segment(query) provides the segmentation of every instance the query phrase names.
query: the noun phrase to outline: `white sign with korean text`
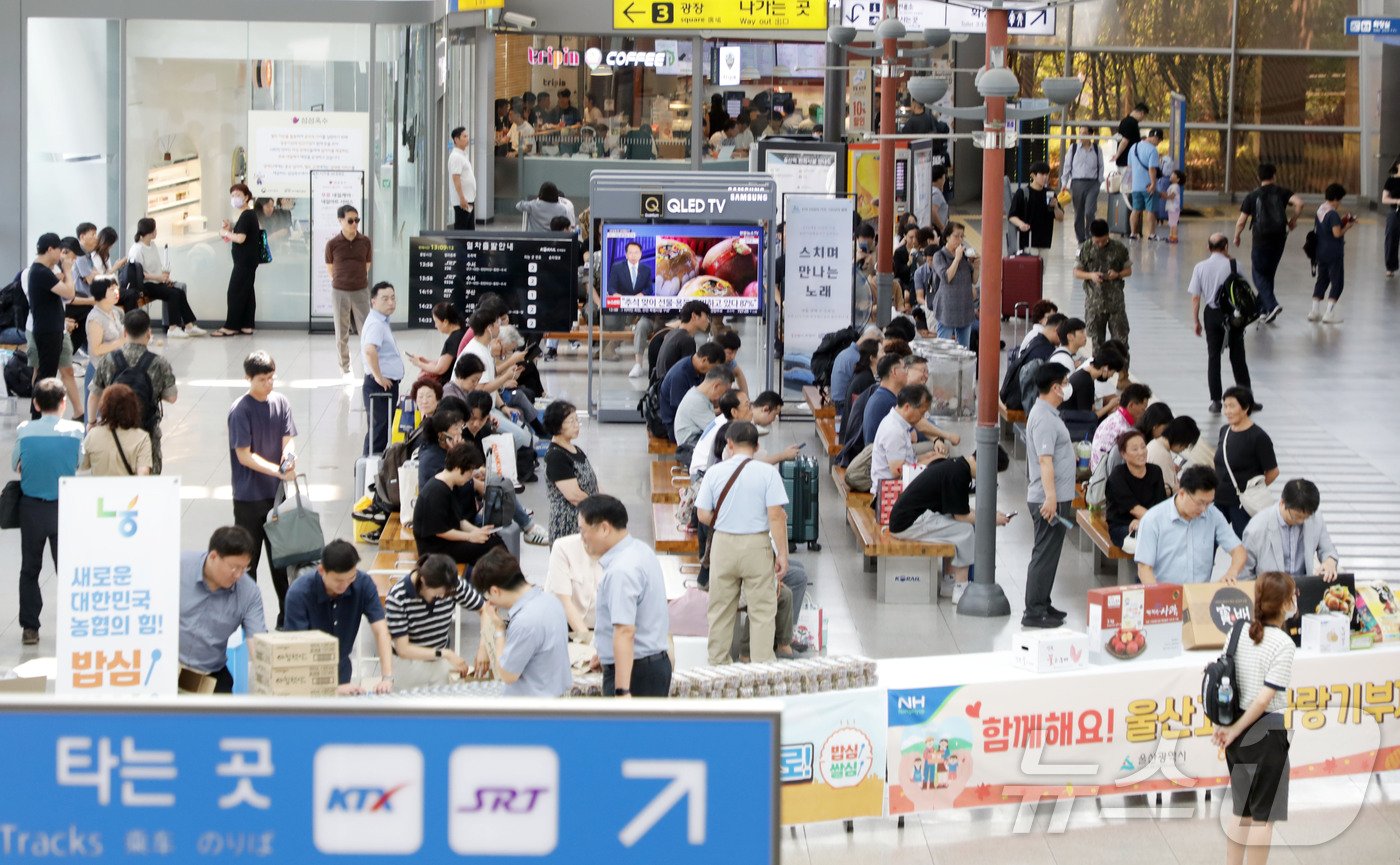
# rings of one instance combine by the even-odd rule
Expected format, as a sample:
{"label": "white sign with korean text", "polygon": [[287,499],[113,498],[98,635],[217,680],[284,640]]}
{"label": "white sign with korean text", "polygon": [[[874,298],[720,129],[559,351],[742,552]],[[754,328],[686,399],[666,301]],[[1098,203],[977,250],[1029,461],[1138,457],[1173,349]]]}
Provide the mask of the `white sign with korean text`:
{"label": "white sign with korean text", "polygon": [[[358,170],[348,171],[317,170],[312,172],[311,185],[311,315],[331,317],[334,313],[331,275],[325,264],[325,248],[334,235],[341,230],[338,213],[340,207],[347,205],[358,208],[362,221],[364,217],[364,173]],[[362,231],[366,228],[364,221],[356,227]]]}
{"label": "white sign with korean text", "polygon": [[[917,32],[927,29],[948,29],[955,33],[986,33],[986,8],[950,4],[936,0],[898,0],[897,16],[910,32]],[[1055,35],[1056,13],[1055,9],[1029,2],[1023,3],[1009,2],[1008,32],[1013,35]],[[860,30],[872,30],[884,16],[884,4],[879,0],[842,0],[841,24]]]}
{"label": "white sign with korean text", "polygon": [[852,317],[853,257],[851,230],[854,199],[847,197],[831,197],[797,194],[786,197],[784,300],[784,330],[785,350],[808,354],[817,348],[824,334],[850,325]]}
{"label": "white sign with korean text", "polygon": [[146,477],[68,477],[60,480],[56,694],[87,696],[173,696],[177,693],[179,632],[180,483],[175,477],[150,476]]}
{"label": "white sign with korean text", "polygon": [[368,171],[369,137],[368,114],[363,112],[322,112],[250,111],[248,115],[248,184],[257,197],[306,197],[309,193],[310,171],[321,169]]}
{"label": "white sign with korean text", "polygon": [[767,149],[765,153],[763,171],[774,179],[780,199],[783,203],[784,215],[780,221],[786,221],[786,196],[798,193],[834,194],[837,190],[838,166],[839,153],[825,151]]}

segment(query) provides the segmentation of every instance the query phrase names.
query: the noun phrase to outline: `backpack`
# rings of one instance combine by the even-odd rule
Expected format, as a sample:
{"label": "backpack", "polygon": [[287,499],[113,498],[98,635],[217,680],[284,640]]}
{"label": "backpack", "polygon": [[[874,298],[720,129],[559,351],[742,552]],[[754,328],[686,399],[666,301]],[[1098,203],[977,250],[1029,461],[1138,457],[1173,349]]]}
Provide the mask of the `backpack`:
{"label": "backpack", "polygon": [[14,350],[12,355],[4,366],[3,377],[6,389],[10,396],[29,398],[33,395],[32,383],[33,371],[27,361],[27,353],[25,349],[20,348]]}
{"label": "backpack", "polygon": [[411,458],[421,443],[424,428],[420,426],[409,434],[403,441],[391,444],[380,455],[378,471],[373,488],[376,503],[383,511],[394,512],[400,510],[402,502],[398,478],[399,468]]}
{"label": "backpack", "polygon": [[1315,277],[1317,273],[1317,256],[1318,236],[1316,230],[1309,230],[1305,237],[1303,245],[1303,250],[1311,265],[1312,274]]}
{"label": "backpack", "polygon": [[482,525],[488,525],[500,528],[512,524],[516,508],[516,496],[512,485],[509,480],[502,478],[489,479],[483,499],[482,514]]}
{"label": "backpack", "polygon": [[160,410],[149,374],[149,370],[156,356],[150,351],[145,351],[135,366],[131,366],[122,349],[112,352],[114,368],[114,375],[110,384],[123,384],[131,388],[136,395],[142,407],[141,428],[153,433],[159,424]]}
{"label": "backpack", "polygon": [[[1202,682],[1201,700],[1204,713],[1217,726],[1228,726],[1242,717],[1238,679],[1236,675],[1235,655],[1240,636],[1249,621],[1239,620],[1234,623],[1225,651],[1205,667]],[[1220,697],[1221,687],[1228,680],[1232,692],[1222,704]]]}
{"label": "backpack", "polygon": [[671,432],[659,415],[660,399],[660,381],[651,384],[638,403],[638,410],[645,422],[650,434],[658,438],[669,440],[671,436]]}
{"label": "backpack", "polygon": [[1262,315],[1257,291],[1238,272],[1235,261],[1231,259],[1231,274],[1226,279],[1217,296],[1217,304],[1226,317],[1231,327],[1242,329],[1259,319]]}
{"label": "backpack", "polygon": [[21,272],[17,272],[12,281],[0,289],[0,330],[11,329],[25,330],[26,321],[28,316],[28,302],[22,287],[21,278]]}
{"label": "backpack", "polygon": [[1286,211],[1286,202],[1274,186],[1261,188],[1253,220],[1253,228],[1257,234],[1275,237],[1286,235],[1288,231],[1288,223]]}
{"label": "backpack", "polygon": [[860,335],[860,329],[851,326],[823,336],[816,350],[812,353],[810,367],[815,385],[825,394],[829,387],[836,356],[856,341]]}
{"label": "backpack", "polygon": [[1038,395],[1038,388],[1036,382],[1036,377],[1039,370],[1048,361],[1038,358],[1029,358],[1022,364],[1018,374],[1019,400],[1023,410],[1028,411],[1030,407],[1034,405]]}
{"label": "backpack", "polygon": [[1008,410],[1017,411],[1025,410],[1021,399],[1020,380],[1019,375],[1021,366],[1023,366],[1022,351],[1021,346],[1016,346],[1007,355],[1007,370],[998,397]]}

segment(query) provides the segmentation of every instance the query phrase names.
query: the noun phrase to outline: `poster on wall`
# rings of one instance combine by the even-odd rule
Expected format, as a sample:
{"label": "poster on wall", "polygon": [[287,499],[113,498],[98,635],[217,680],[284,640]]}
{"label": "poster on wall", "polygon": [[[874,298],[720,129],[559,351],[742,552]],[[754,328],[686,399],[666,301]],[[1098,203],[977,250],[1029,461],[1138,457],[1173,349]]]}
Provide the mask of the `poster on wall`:
{"label": "poster on wall", "polygon": [[180,592],[179,588],[180,546],[170,540],[179,538],[181,506],[179,478],[150,476],[142,477],[67,477],[60,479],[58,523],[56,694],[92,697],[176,695],[179,669]]}
{"label": "poster on wall", "polygon": [[909,142],[911,168],[909,199],[910,212],[917,220],[920,226],[931,225],[932,198],[931,194],[932,180],[932,171],[934,163],[933,144],[931,140]]}
{"label": "poster on wall", "polygon": [[[847,191],[856,197],[856,210],[862,220],[872,219],[878,216],[880,180],[879,143],[865,142],[848,145]],[[897,212],[902,209],[907,199],[907,179],[910,151],[905,147],[898,147],[896,151],[895,180],[895,203]]]}
{"label": "poster on wall", "polygon": [[794,193],[785,198],[787,213],[784,286],[784,335],[786,352],[810,353],[820,345],[822,335],[846,326],[852,319],[854,261],[851,234],[853,198]]}
{"label": "poster on wall", "polygon": [[[310,313],[313,318],[333,316],[333,291],[330,274],[324,262],[324,251],[328,242],[341,229],[338,214],[339,208],[346,205],[356,208],[364,216],[364,172],[356,170],[313,170],[311,174],[310,198],[311,202],[311,251],[310,259],[311,279]],[[362,231],[366,226],[362,223],[359,227]]]}
{"label": "poster on wall", "polygon": [[785,701],[782,713],[782,742],[779,760],[782,822],[784,826],[883,815],[886,724],[882,688],[867,688],[814,694]]}
{"label": "poster on wall", "polygon": [[310,175],[311,170],[368,170],[369,138],[369,116],[363,112],[320,112],[250,111],[248,115],[249,142],[247,183],[256,197],[305,197],[309,195]]}
{"label": "poster on wall", "polygon": [[837,149],[823,150],[803,148],[765,147],[760,143],[761,169],[775,180],[780,200],[784,202],[780,221],[786,221],[786,196],[799,193],[832,195],[838,192],[838,171],[840,163],[840,154]]}

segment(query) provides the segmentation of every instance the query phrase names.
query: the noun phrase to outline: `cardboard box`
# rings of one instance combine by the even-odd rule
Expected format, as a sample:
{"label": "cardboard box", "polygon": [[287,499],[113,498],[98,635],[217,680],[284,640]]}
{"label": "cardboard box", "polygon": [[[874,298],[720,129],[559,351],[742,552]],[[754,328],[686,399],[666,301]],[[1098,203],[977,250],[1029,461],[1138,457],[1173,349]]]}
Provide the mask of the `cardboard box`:
{"label": "cardboard box", "polygon": [[1311,576],[1295,577],[1298,594],[1298,615],[1285,623],[1285,631],[1293,640],[1295,644],[1301,646],[1301,617],[1306,614],[1336,612],[1341,613],[1350,619],[1354,616],[1356,603],[1356,585],[1354,574],[1339,574],[1335,582],[1325,583],[1321,577]]}
{"label": "cardboard box", "polygon": [[1255,584],[1251,581],[1243,581],[1231,586],[1219,583],[1184,584],[1182,588],[1184,593],[1183,644],[1186,649],[1211,648],[1223,648],[1235,621],[1252,621]]}
{"label": "cardboard box", "polygon": [[1086,667],[1089,651],[1089,638],[1084,634],[1064,627],[1047,630],[1026,630],[1013,635],[1012,648],[1012,663],[1017,667],[1037,673],[1059,672]]}
{"label": "cardboard box", "polygon": [[1369,584],[1358,587],[1356,602],[1357,631],[1371,635],[1373,641],[1388,642],[1400,641],[1400,604],[1392,588],[1384,581],[1376,581]]}
{"label": "cardboard box", "polygon": [[1097,664],[1108,664],[1139,659],[1156,659],[1178,657],[1182,652],[1183,591],[1179,584],[1158,584],[1150,586],[1127,586],[1092,589],[1088,594],[1088,616],[1089,662]]}
{"label": "cardboard box", "polygon": [[1350,643],[1350,617],[1343,613],[1310,613],[1302,615],[1301,624],[1301,648],[1306,651],[1332,653],[1349,651]]}
{"label": "cardboard box", "polygon": [[0,679],[0,694],[15,694],[30,693],[39,694],[46,693],[49,680],[41,675],[31,677],[19,677],[4,679]]}
{"label": "cardboard box", "polygon": [[182,666],[179,671],[177,683],[178,687],[178,693],[183,694],[205,695],[214,693],[217,681],[212,677]]}
{"label": "cardboard box", "polygon": [[270,631],[252,637],[252,652],[253,666],[270,668],[301,667],[323,664],[339,665],[339,643],[335,637],[320,631],[291,632],[287,631]]}
{"label": "cardboard box", "polygon": [[322,664],[292,667],[270,667],[255,663],[250,691],[253,695],[274,696],[333,696],[339,683],[338,664]]}

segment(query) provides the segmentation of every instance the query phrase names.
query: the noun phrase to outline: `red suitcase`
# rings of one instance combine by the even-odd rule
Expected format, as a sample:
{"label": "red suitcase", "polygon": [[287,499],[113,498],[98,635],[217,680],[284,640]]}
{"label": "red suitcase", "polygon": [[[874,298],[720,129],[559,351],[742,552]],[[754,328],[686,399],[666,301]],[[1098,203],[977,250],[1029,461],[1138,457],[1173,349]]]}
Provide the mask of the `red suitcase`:
{"label": "red suitcase", "polygon": [[1041,258],[1032,254],[1009,256],[1003,259],[1002,293],[1000,315],[1003,320],[1025,314],[1025,310],[1016,310],[1017,305],[1024,304],[1028,307],[1043,298],[1043,276],[1044,264]]}

